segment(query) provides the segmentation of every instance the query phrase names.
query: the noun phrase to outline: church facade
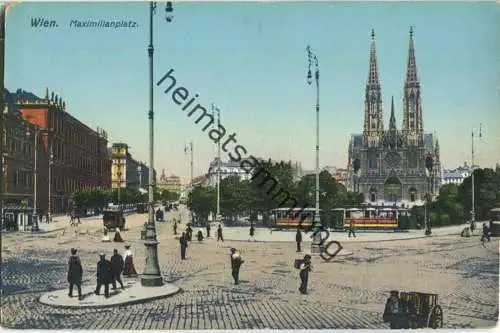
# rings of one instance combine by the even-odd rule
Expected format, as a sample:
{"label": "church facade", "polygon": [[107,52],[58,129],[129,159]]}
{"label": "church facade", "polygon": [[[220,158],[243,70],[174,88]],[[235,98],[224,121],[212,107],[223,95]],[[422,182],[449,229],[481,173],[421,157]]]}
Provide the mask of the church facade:
{"label": "church facade", "polygon": [[365,103],[363,133],[359,134],[352,134],[349,143],[348,163],[349,175],[352,179],[352,190],[364,194],[365,202],[377,205],[401,205],[410,206],[424,203],[427,193],[432,197],[437,196],[440,183],[440,168],[439,145],[436,135],[424,132],[423,109],[421,101],[421,91],[417,71],[413,34],[414,29],[410,28],[409,44],[406,77],[403,89],[403,102],[402,127],[398,129],[396,123],[394,97],[391,101],[391,111],[388,128],[384,128],[382,92],[379,77],[374,30],[372,34],[368,78],[365,91]]}

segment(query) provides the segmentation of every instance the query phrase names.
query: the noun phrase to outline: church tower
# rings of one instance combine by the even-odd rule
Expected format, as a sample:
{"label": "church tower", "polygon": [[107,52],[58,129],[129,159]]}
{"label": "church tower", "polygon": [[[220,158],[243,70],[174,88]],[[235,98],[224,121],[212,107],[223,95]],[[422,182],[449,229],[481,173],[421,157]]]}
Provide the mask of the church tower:
{"label": "church tower", "polygon": [[377,146],[379,141],[383,134],[384,130],[382,106],[382,97],[378,69],[376,51],[375,34],[373,28],[371,34],[372,39],[370,53],[369,72],[365,92],[365,101],[364,124],[363,135],[369,146]]}
{"label": "church tower", "polygon": [[421,97],[420,84],[418,79],[414,45],[413,36],[413,28],[410,27],[409,45],[406,77],[404,86],[403,109],[403,130],[406,136],[407,142],[412,146],[418,145],[423,139],[423,119],[421,101]]}

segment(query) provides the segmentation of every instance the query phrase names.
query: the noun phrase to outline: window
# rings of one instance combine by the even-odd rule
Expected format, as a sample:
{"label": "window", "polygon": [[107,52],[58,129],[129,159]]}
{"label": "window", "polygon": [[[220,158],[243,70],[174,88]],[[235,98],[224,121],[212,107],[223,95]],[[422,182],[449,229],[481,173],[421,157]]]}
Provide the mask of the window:
{"label": "window", "polygon": [[373,192],[371,195],[371,202],[375,202],[376,200],[376,196]]}
{"label": "window", "polygon": [[411,193],[410,196],[410,201],[413,202],[415,201],[415,193]]}

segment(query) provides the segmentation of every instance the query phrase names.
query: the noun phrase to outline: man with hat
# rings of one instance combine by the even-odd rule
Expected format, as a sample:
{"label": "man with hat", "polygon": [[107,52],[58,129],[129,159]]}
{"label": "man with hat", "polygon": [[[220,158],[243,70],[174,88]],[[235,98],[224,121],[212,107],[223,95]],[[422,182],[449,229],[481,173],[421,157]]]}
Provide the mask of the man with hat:
{"label": "man with hat", "polygon": [[303,294],[307,294],[307,288],[309,272],[312,270],[311,261],[311,256],[308,254],[306,254],[300,266],[300,271],[299,275],[301,282],[301,286],[300,284],[299,291]]}
{"label": "man with hat", "polygon": [[80,259],[77,255],[77,251],[75,248],[71,248],[71,255],[68,261],[68,273],[67,278],[69,285],[69,291],[68,296],[72,298],[73,288],[75,284],[78,290],[78,294],[79,300],[82,300],[82,290],[81,290],[83,270],[82,265]]}
{"label": "man with hat", "polygon": [[239,276],[240,268],[243,262],[244,262],[241,257],[240,253],[234,248],[230,249],[231,254],[230,256],[231,260],[231,264],[232,276],[234,280],[235,285],[239,285]]}
{"label": "man with hat", "polygon": [[97,264],[97,271],[96,275],[97,279],[97,284],[95,292],[96,296],[100,294],[101,286],[104,285],[105,293],[105,297],[108,298],[109,296],[109,285],[112,281],[112,273],[111,264],[105,257],[105,253],[100,253],[100,259]]}

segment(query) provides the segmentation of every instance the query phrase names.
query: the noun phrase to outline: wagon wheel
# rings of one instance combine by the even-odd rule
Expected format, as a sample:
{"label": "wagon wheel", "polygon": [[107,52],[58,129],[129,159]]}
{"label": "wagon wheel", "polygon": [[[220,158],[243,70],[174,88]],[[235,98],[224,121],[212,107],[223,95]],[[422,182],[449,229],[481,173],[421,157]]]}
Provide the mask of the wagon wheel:
{"label": "wagon wheel", "polygon": [[435,305],[437,306],[434,306],[429,314],[427,322],[427,327],[434,329],[442,328],[443,326],[443,313],[442,309],[440,305]]}

